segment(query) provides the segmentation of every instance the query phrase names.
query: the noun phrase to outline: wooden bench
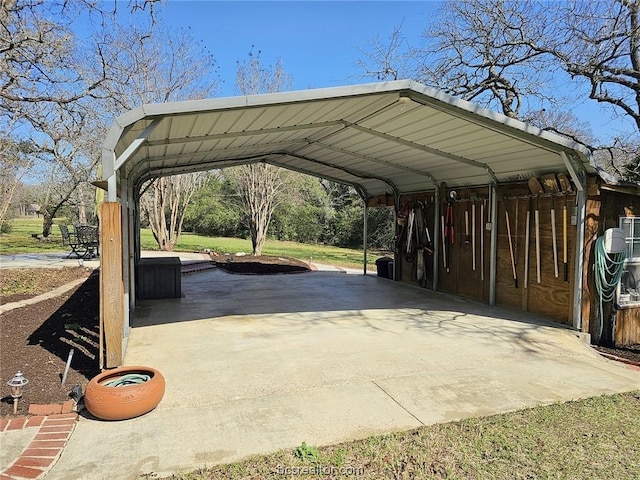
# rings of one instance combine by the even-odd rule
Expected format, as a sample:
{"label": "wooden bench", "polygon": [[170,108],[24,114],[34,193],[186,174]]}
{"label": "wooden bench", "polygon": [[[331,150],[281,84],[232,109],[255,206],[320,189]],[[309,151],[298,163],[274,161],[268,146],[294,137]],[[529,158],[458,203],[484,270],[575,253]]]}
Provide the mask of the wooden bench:
{"label": "wooden bench", "polygon": [[82,225],[75,226],[74,230],[70,231],[67,225],[59,225],[62,237],[63,245],[72,249],[67,258],[71,258],[72,254],[77,258],[87,259],[96,257],[99,244],[98,237],[98,230],[96,226]]}

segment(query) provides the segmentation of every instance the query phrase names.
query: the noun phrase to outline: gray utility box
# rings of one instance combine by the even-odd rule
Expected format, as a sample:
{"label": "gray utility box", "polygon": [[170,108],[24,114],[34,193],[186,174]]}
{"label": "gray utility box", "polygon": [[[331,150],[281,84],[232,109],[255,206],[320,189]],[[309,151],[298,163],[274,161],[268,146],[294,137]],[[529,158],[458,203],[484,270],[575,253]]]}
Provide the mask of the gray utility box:
{"label": "gray utility box", "polygon": [[181,298],[181,263],[179,257],[158,257],[156,258],[146,258],[140,259],[136,267],[136,295],[139,300],[173,298]]}

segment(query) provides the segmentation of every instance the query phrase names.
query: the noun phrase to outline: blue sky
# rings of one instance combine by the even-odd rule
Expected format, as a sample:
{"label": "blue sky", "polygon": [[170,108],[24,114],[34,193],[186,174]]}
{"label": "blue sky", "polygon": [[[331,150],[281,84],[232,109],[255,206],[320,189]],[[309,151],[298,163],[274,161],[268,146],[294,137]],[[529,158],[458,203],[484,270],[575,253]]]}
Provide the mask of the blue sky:
{"label": "blue sky", "polygon": [[[429,20],[439,6],[437,1],[266,1],[169,0],[161,6],[164,22],[174,28],[189,28],[196,39],[202,40],[217,61],[222,82],[219,96],[238,95],[235,85],[236,62],[246,60],[249,50],[260,51],[263,64],[271,65],[281,57],[285,71],[293,77],[293,89],[321,88],[376,81],[371,78],[362,78],[362,71],[356,64],[370,48],[370,42],[378,36],[384,43],[395,27],[402,25],[402,33],[409,43],[416,45],[420,43],[420,36]],[[611,111],[586,98],[574,105],[574,112],[578,117],[591,123],[594,131],[601,140],[635,129],[629,121],[611,120]]]}
{"label": "blue sky", "polygon": [[253,44],[261,53],[262,61],[269,66],[278,58],[282,58],[284,69],[293,77],[295,89],[327,87],[374,81],[355,78],[361,72],[355,62],[363,57],[362,50],[368,50],[369,42],[379,36],[385,40],[396,26],[402,25],[405,36],[417,39],[425,24],[430,13],[437,7],[437,3],[426,1],[303,1],[237,1],[231,2],[170,0],[163,8],[165,22],[175,27],[190,27],[194,36],[203,40],[218,62],[223,82],[221,96],[235,95],[236,62],[245,60]]}

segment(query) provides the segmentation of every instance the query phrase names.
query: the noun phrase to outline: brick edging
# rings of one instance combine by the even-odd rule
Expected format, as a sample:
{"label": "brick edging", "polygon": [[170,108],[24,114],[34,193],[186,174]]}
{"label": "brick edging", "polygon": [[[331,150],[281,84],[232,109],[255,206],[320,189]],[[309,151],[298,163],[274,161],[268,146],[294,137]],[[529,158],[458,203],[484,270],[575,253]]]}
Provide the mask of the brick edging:
{"label": "brick edging", "polygon": [[611,354],[600,351],[596,349],[597,353],[598,353],[604,357],[609,359],[623,363],[627,365],[631,368],[640,370],[640,363],[621,357]]}
{"label": "brick edging", "polygon": [[0,420],[0,432],[30,428],[39,428],[33,439],[16,460],[0,473],[0,480],[35,479],[43,477],[53,466],[59,458],[75,427],[78,417],[78,413],[65,413],[42,416],[22,417],[17,418]]}

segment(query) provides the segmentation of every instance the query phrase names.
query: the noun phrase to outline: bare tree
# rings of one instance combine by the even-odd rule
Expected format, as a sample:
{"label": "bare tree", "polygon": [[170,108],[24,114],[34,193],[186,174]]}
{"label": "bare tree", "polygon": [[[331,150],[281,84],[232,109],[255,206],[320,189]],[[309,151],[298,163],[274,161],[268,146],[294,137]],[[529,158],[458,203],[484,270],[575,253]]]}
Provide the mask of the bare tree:
{"label": "bare tree", "polygon": [[202,172],[158,178],[150,183],[148,194],[142,195],[140,205],[143,213],[149,221],[151,230],[161,250],[172,251],[181,234],[185,213],[193,195],[202,184],[206,177]]}
{"label": "bare tree", "polygon": [[535,46],[536,50],[553,56],[572,78],[579,78],[587,81],[589,86],[589,97],[598,102],[610,105],[618,112],[622,112],[633,120],[638,130],[640,130],[640,2],[633,0],[615,0],[603,2],[572,1],[560,4],[554,18],[553,29],[554,35],[547,35],[544,40]]}
{"label": "bare tree", "polygon": [[79,109],[71,113],[65,108],[56,109],[41,105],[41,111],[34,105],[29,114],[31,124],[36,127],[38,134],[33,143],[32,155],[37,165],[31,171],[32,176],[39,176],[45,193],[41,199],[43,219],[43,236],[48,238],[55,217],[60,209],[72,201],[76,205],[83,203],[94,187],[89,182],[94,176],[99,159],[98,139],[102,137],[102,129],[95,123],[93,113],[88,109]]}
{"label": "bare tree", "polygon": [[[412,71],[411,77],[446,92],[497,110],[508,116],[534,122],[538,125],[584,143],[595,152],[603,150],[602,158],[617,156],[618,160],[604,162],[616,166],[616,174],[631,178],[638,171],[640,119],[640,2],[632,0],[546,2],[541,0],[462,0],[454,2],[445,2],[425,30],[419,46],[411,48],[409,55],[399,54],[400,33],[395,31],[385,49],[375,45],[368,56],[375,66],[361,63],[367,74],[385,78],[402,69]],[[633,126],[630,130],[613,139],[597,138],[581,125],[568,120],[572,102],[584,100],[585,89],[589,98],[612,108],[612,116],[628,118]],[[623,156],[629,167],[619,166]]]}
{"label": "bare tree", "polygon": [[361,77],[373,77],[379,80],[397,80],[405,77],[408,73],[404,71],[408,67],[409,59],[409,47],[402,33],[402,25],[394,27],[386,42],[378,37],[368,43],[371,50],[363,50],[364,59],[357,60],[356,65],[364,72]]}
{"label": "bare tree", "polygon": [[[171,101],[202,98],[212,95],[218,87],[215,61],[209,52],[186,31],[170,31],[158,27],[152,34],[146,35],[134,27],[119,28],[105,37],[102,49],[113,61],[109,66],[110,79],[101,86],[105,97],[103,111],[125,111],[143,103],[159,103]],[[200,185],[206,174],[194,174],[155,179],[140,198],[141,208],[148,221],[160,250],[172,250],[181,233],[185,210],[195,191]]]}
{"label": "bare tree", "polygon": [[432,22],[423,35],[423,46],[413,49],[412,55],[416,62],[414,77],[420,81],[451,94],[490,107],[495,107],[509,117],[520,118],[528,107],[526,101],[549,106],[561,102],[560,98],[548,94],[548,87],[553,84],[549,59],[531,46],[546,36],[546,24],[537,20],[544,11],[540,6],[529,0],[514,2],[502,0],[467,0],[456,2],[445,2],[440,8],[437,21]]}
{"label": "bare tree", "polygon": [[[273,213],[289,181],[289,171],[264,163],[257,163],[236,167],[230,170],[225,174],[233,183],[238,194],[238,202],[247,219],[252,241],[252,255],[261,255],[270,221]],[[263,93],[272,93],[282,90],[291,84],[291,78],[283,69],[282,61],[278,59],[274,67],[263,66],[260,59],[260,52],[254,54],[252,50],[248,55],[248,60],[237,64],[236,84],[242,95],[247,95]]]}
{"label": "bare tree", "polygon": [[4,224],[7,219],[16,192],[21,185],[22,178],[30,169],[33,161],[30,155],[33,145],[27,141],[21,141],[17,144],[13,139],[2,136],[0,139],[0,225]]}
{"label": "bare tree", "polygon": [[[87,39],[82,39],[73,31],[73,24],[84,15],[105,31],[118,20],[118,2],[97,2],[93,0],[35,0],[27,1],[5,0],[0,3],[0,131],[9,132],[10,142],[20,145],[22,137],[29,139],[29,158],[26,165],[38,167],[24,174],[36,179],[45,175],[44,186],[48,193],[45,197],[43,235],[49,234],[53,218],[62,205],[89,188],[89,181],[97,161],[96,149],[88,149],[92,138],[102,138],[102,132],[96,129],[96,115],[100,109],[96,102],[105,92],[101,88],[109,79],[109,67],[113,59],[106,56],[102,42],[96,41],[91,50],[85,47]],[[130,0],[127,5],[130,13],[145,11],[143,18],[153,20],[154,0]]]}
{"label": "bare tree", "polygon": [[[97,88],[108,79],[108,65],[112,59],[104,55],[99,44],[94,45],[97,55],[92,69],[85,69],[86,57],[84,46],[72,29],[74,22],[85,14],[106,28],[117,23],[117,0],[109,6],[109,2],[96,2],[92,0],[80,0],[72,2],[65,0],[33,0],[29,1],[3,0],[0,7],[0,115],[12,117],[25,106],[35,103],[55,104],[59,107],[70,105],[83,98],[94,98],[98,96]],[[131,13],[148,8],[152,22],[154,17],[154,4],[159,0],[131,0],[127,3]]]}
{"label": "bare tree", "polygon": [[94,51],[94,57],[104,55],[111,59],[108,68],[108,79],[99,88],[105,112],[123,112],[145,103],[160,103],[181,100],[206,98],[217,92],[219,81],[216,62],[206,46],[199,42],[186,30],[172,30],[157,26],[151,34],[135,26],[114,26],[97,39],[94,44],[101,44],[100,48]]}

